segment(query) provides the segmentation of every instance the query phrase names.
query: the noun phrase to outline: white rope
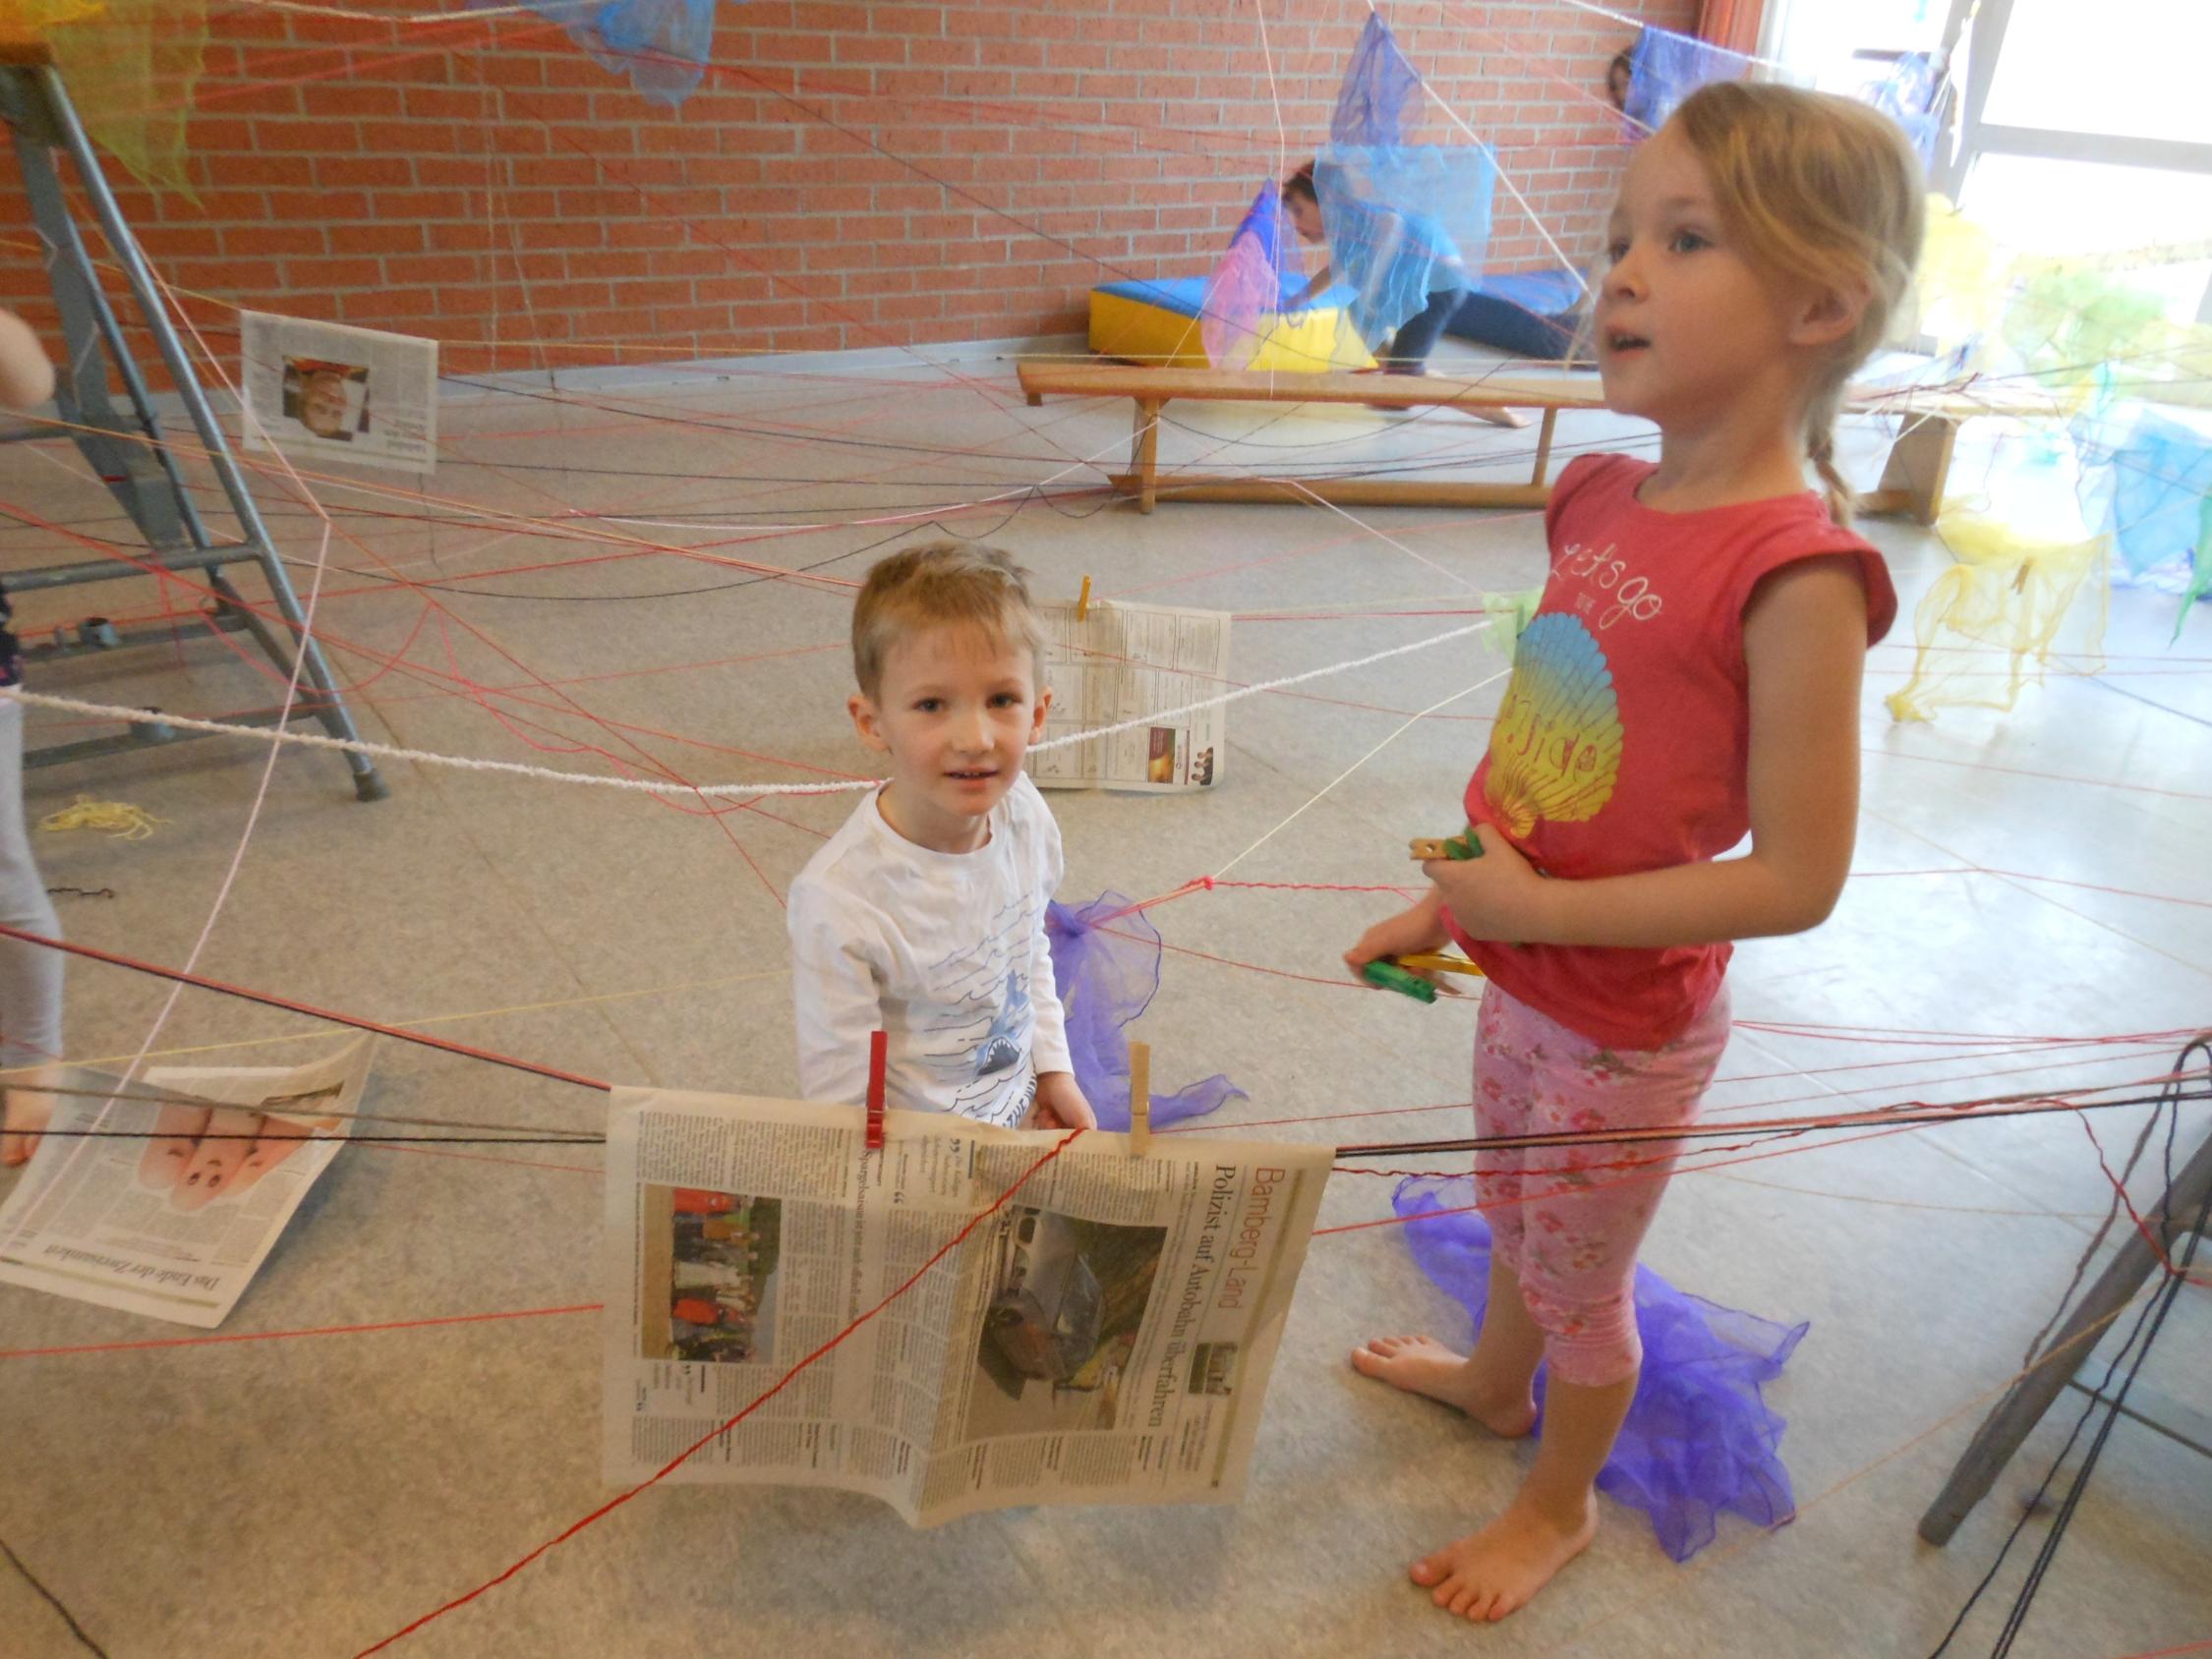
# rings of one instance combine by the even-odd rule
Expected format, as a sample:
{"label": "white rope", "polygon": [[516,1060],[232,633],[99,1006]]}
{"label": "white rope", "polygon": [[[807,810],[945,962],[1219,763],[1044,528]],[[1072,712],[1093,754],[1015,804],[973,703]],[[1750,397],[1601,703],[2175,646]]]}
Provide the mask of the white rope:
{"label": "white rope", "polygon": [[[242,4],[265,11],[392,25],[423,26],[546,14],[546,3],[476,7],[463,6],[449,11],[415,13],[380,12],[311,3],[307,0],[232,0],[232,4]],[[597,0],[568,0],[564,9],[582,13]]]}
{"label": "white rope", "polygon": [[1428,84],[1425,78],[1419,84],[1430,101],[1479,147],[1490,156],[1495,176],[1522,208],[1562,269],[1574,277],[1583,297],[1588,298],[1592,291],[1577,262],[1570,258],[1503,166],[1494,148],[1486,143]]}
{"label": "white rope", "polygon": [[[865,778],[804,783],[740,782],[693,785],[671,780],[637,779],[568,772],[527,764],[419,750],[365,740],[341,740],[322,734],[240,724],[30,692],[15,686],[0,692],[26,705],[132,724],[154,725],[365,755],[377,758],[631,792],[712,798],[832,794],[875,788],[882,779]],[[1031,745],[1030,754],[1088,742],[1368,665],[1467,637],[1493,626],[1491,618],[1356,658],[1239,688],[1195,702]]]}
{"label": "white rope", "polygon": [[[1611,9],[1589,0],[1559,0],[1560,4],[1640,29],[1659,29],[1660,32],[1680,32],[1665,29],[1646,19]],[[1791,73],[1794,67],[1783,61],[1741,52],[1700,41],[1712,48],[1761,66]],[[1685,37],[1695,39],[1700,38],[1693,34]]]}
{"label": "white rope", "polygon": [[[1392,43],[1400,60],[1413,74],[1424,94],[1490,159],[1495,176],[1522,208],[1562,268],[1574,276],[1583,296],[1587,298],[1591,290],[1577,263],[1568,257],[1506,171],[1496,151],[1439,95],[1395,42],[1394,35]],[[1370,12],[1379,15],[1375,0],[1368,0]]]}
{"label": "white rope", "polygon": [[1510,671],[1510,664],[1445,697],[1408,717],[1389,734],[1258,838],[1233,857],[1214,874],[1213,880],[1218,880],[1314,805],[1419,722],[1462,698],[1498,680]]}

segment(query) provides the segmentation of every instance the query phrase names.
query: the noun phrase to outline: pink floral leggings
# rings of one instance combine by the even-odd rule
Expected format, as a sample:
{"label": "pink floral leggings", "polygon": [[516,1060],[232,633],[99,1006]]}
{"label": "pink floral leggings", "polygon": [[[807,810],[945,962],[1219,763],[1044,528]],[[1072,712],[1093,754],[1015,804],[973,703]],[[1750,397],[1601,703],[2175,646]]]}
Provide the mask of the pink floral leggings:
{"label": "pink floral leggings", "polygon": [[[1669,1140],[1482,1152],[1476,1166],[1478,1197],[1503,1262],[1515,1269],[1529,1312],[1544,1333],[1549,1375],[1583,1387],[1603,1386],[1635,1373],[1642,1357],[1632,1299],[1636,1253],[1656,1212],[1682,1143]],[[1475,1111],[1478,1133],[1486,1136],[1691,1124],[1731,1030],[1726,986],[1683,1034],[1656,1051],[1607,1050],[1490,986],[1484,989],[1475,1040]],[[1630,1170],[1604,1167],[1634,1159]]]}

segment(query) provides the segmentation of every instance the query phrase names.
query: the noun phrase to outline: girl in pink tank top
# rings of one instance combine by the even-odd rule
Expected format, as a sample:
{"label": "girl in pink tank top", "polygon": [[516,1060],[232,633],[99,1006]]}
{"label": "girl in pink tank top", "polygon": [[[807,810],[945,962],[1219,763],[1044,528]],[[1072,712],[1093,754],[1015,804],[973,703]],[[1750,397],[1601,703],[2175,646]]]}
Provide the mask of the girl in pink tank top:
{"label": "girl in pink tank top", "polygon": [[[1923,182],[1902,133],[1867,105],[1775,86],[1727,83],[1701,88],[1633,158],[1614,214],[1592,324],[1608,408],[1652,420],[1662,436],[1658,463],[1591,456],[1563,471],[1546,514],[1551,569],[1465,805],[1484,856],[1424,866],[1433,887],[1410,910],[1370,928],[1345,956],[1350,967],[1458,942],[1488,975],[1476,1040],[1474,1108],[1483,1137],[1574,1133],[1572,1145],[1480,1154],[1477,1190],[1494,1236],[1487,1311],[1469,1356],[1425,1337],[1376,1338],[1352,1356],[1361,1372],[1457,1406],[1505,1436],[1532,1428],[1536,1370],[1547,1366],[1542,1447],[1507,1512],[1411,1568],[1440,1608],[1479,1621],[1509,1615],[1589,1543],[1597,1527],[1596,1485],[1635,1392],[1641,1358],[1630,1292],[1636,1258],[1680,1142],[1611,1136],[1691,1122],[1728,1033],[1724,973],[1732,940],[1804,931],[1828,917],[1845,879],[1854,842],[1860,688],[1865,650],[1893,620],[1896,601],[1879,552],[1848,530],[1849,495],[1834,464],[1834,426],[1847,378],[1884,337],[1920,250]],[[1808,460],[1828,486],[1826,500],[1805,488]]]}

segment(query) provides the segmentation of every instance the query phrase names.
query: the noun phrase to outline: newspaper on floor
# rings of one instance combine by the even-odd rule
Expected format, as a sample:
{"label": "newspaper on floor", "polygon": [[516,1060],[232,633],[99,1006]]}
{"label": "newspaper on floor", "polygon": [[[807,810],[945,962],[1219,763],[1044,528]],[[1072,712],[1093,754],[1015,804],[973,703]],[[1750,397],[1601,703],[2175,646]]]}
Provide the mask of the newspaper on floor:
{"label": "newspaper on floor", "polygon": [[[712,1434],[668,1479],[836,1488],[881,1497],[916,1526],[1006,1505],[1233,1502],[1242,1497],[1272,1362],[1331,1162],[1330,1148],[1173,1137],[1134,1160],[1122,1135],[1088,1132],[1023,1179],[1061,1135],[996,1128],[947,1115],[890,1112],[885,1150],[864,1155],[861,1109],[662,1091],[616,1090],[608,1143],[604,1472],[622,1484],[646,1478]],[[1018,1189],[911,1286],[810,1364],[801,1364],[895,1291],[1009,1189]],[[758,1402],[758,1410],[718,1436],[713,1431]]]}
{"label": "newspaper on floor", "polygon": [[436,340],[278,315],[242,311],[241,388],[247,412],[242,437],[249,448],[277,450],[296,460],[340,461],[424,473],[435,471],[437,452],[437,374]]}
{"label": "newspaper on floor", "polygon": [[1226,758],[1226,706],[1189,709],[1228,690],[1230,616],[1224,612],[1093,601],[1079,622],[1073,602],[1038,606],[1046,640],[1045,678],[1055,693],[1044,735],[1047,740],[1157,714],[1161,718],[1104,738],[1033,754],[1029,764],[1033,779],[1041,788],[1089,786],[1158,793],[1206,788],[1222,779]]}
{"label": "newspaper on floor", "polygon": [[313,1184],[343,1145],[369,1077],[373,1040],[362,1036],[321,1060],[291,1067],[153,1067],[135,1083],[71,1067],[55,1097],[51,1128],[0,1212],[0,1281],[113,1308],[211,1330],[227,1318]]}

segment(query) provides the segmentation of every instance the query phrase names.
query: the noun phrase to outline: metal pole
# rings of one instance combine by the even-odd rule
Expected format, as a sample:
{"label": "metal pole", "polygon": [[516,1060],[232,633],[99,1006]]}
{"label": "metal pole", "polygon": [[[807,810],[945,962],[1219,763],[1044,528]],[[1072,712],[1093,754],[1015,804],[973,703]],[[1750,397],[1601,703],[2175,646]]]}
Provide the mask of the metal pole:
{"label": "metal pole", "polygon": [[[179,396],[198,433],[246,538],[258,550],[257,556],[278,607],[297,636],[302,668],[320,695],[315,713],[332,736],[359,742],[359,735],[341,699],[219,425],[170,320],[157,288],[113,197],[57,71],[47,64],[29,71],[35,76],[106,239],[123,270]],[[365,801],[383,798],[390,793],[368,757],[348,751],[358,796]]]}

